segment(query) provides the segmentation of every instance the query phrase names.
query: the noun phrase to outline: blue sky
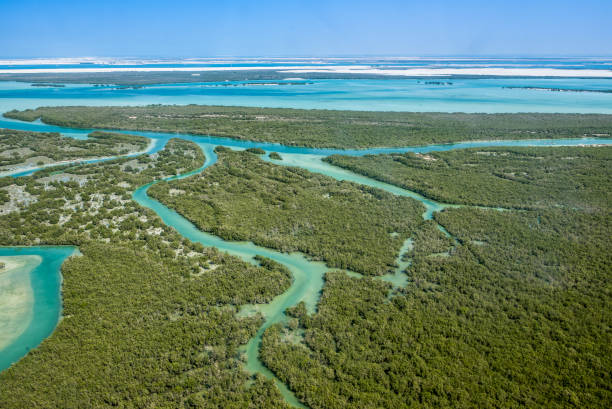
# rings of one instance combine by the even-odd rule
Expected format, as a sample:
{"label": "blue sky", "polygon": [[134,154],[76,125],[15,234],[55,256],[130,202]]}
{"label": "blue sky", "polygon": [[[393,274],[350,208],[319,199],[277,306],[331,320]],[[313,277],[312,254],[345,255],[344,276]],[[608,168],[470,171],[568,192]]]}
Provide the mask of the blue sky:
{"label": "blue sky", "polygon": [[112,0],[101,1],[73,0],[38,1],[28,0],[0,0],[0,57],[116,56],[204,57],[209,56],[245,56],[422,55],[583,55],[612,56],[612,0],[552,1],[445,0],[413,1],[378,0],[276,1],[268,0],[208,1],[152,0],[146,1]]}

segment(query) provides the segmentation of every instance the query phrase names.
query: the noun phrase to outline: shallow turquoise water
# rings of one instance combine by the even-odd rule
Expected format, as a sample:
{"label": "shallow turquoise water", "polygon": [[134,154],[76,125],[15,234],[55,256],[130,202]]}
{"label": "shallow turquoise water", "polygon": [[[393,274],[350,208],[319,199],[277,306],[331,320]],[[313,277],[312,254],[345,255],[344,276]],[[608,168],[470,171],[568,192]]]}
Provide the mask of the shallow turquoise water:
{"label": "shallow turquoise water", "polygon": [[60,267],[64,260],[75,252],[75,247],[0,247],[0,256],[13,256],[36,255],[42,257],[42,262],[30,272],[30,284],[34,295],[33,318],[25,331],[11,344],[0,351],[0,370],[5,369],[25,355],[29,350],[37,346],[52,333],[60,318],[62,305],[60,293],[61,287],[61,280]]}
{"label": "shallow turquoise water", "polygon": [[41,106],[82,105],[99,106],[108,105],[189,104],[222,105],[316,109],[330,109],[433,112],[554,112],[577,113],[612,113],[612,94],[592,92],[559,92],[528,89],[511,89],[503,87],[527,87],[602,90],[612,89],[612,79],[550,78],[443,79],[453,83],[445,86],[424,84],[436,78],[425,80],[407,79],[357,80],[314,80],[311,85],[285,85],[221,87],[204,83],[186,84],[170,84],[147,86],[140,89],[117,89],[113,87],[95,87],[91,85],[69,85],[63,88],[33,87],[29,83],[0,82],[0,112]]}

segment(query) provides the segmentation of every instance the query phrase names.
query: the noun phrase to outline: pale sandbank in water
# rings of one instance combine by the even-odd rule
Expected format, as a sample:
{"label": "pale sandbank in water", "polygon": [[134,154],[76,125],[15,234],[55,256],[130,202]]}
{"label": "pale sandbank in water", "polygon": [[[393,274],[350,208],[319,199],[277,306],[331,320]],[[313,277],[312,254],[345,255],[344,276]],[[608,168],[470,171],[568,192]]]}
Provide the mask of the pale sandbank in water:
{"label": "pale sandbank in water", "polygon": [[0,293],[0,351],[9,345],[27,329],[33,317],[33,313],[34,295],[30,280],[30,273],[41,263],[42,257],[35,255],[26,255],[24,256],[18,256],[0,257]]}

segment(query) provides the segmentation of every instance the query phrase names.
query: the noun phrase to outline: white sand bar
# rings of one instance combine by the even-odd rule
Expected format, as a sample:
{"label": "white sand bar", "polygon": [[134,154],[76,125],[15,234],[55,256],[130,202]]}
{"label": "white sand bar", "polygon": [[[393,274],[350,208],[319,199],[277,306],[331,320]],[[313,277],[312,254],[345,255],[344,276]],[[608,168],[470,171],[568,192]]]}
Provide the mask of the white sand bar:
{"label": "white sand bar", "polygon": [[417,77],[454,76],[498,76],[521,77],[567,77],[612,78],[612,71],[608,70],[540,68],[495,68],[491,67],[485,68],[419,68],[393,69],[363,68],[357,66],[345,67],[336,66],[336,67],[312,68],[308,69],[296,68],[282,71],[286,73],[302,74],[307,73],[329,73],[352,74],[368,74]]}
{"label": "white sand bar", "polygon": [[457,76],[501,76],[524,77],[567,77],[612,78],[612,70],[574,69],[544,68],[497,68],[493,67],[475,68],[403,68],[381,69],[366,65],[348,65],[342,66],[314,65],[306,66],[227,67],[191,67],[187,66],[175,67],[106,67],[76,68],[56,68],[0,69],[0,74],[33,74],[54,73],[58,74],[81,73],[108,73],[131,72],[195,72],[218,71],[251,71],[270,70],[296,74],[318,73],[341,74],[367,74],[414,77]]}

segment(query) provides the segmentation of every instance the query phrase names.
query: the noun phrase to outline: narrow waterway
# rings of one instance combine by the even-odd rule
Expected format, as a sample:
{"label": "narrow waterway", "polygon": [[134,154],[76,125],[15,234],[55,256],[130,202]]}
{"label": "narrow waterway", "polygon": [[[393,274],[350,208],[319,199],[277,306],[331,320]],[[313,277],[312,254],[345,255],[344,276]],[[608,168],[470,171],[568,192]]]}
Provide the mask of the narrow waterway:
{"label": "narrow waterway", "polygon": [[[251,373],[260,373],[270,379],[274,380],[287,402],[297,407],[304,407],[293,394],[259,359],[259,351],[264,331],[272,325],[286,321],[285,310],[303,301],[309,313],[314,313],[324,284],[323,278],[326,272],[332,270],[323,263],[308,260],[303,254],[296,253],[288,254],[255,245],[249,242],[238,242],[226,241],[216,236],[200,231],[188,220],[147,195],[147,191],[156,181],[136,190],[133,195],[134,200],[141,205],[155,211],[165,224],[174,228],[178,233],[192,241],[216,248],[256,264],[255,256],[259,255],[267,257],[286,266],[291,272],[293,280],[290,288],[267,304],[243,306],[241,314],[260,312],[266,319],[255,335],[243,349],[246,356],[246,370]],[[333,166],[321,161],[319,156],[293,154],[290,161],[282,163],[288,166],[299,166],[341,180],[347,180],[382,189],[398,195],[414,198],[424,204],[425,208],[423,218],[430,218],[434,211],[443,209],[447,206],[434,202],[412,192],[358,175]],[[398,257],[398,267],[394,273],[381,277],[396,287],[405,285],[407,277],[403,272],[409,263],[402,260],[402,256],[411,247],[411,241],[407,239]],[[171,177],[165,180],[181,179],[200,173],[216,162],[217,157],[214,151],[215,144],[198,143],[206,157],[206,163],[200,168],[182,175]]]}
{"label": "narrow waterway", "polygon": [[[152,210],[157,213],[165,224],[174,228],[178,233],[192,241],[216,248],[254,264],[258,264],[255,259],[257,255],[266,257],[284,265],[290,270],[293,280],[290,288],[267,304],[254,306],[245,306],[246,309],[260,312],[265,318],[263,325],[259,328],[256,334],[243,349],[246,355],[246,370],[251,373],[260,373],[275,382],[287,402],[296,407],[305,408],[289,389],[270,371],[264,366],[258,358],[263,332],[270,326],[285,320],[284,310],[303,301],[310,313],[315,312],[320,292],[323,286],[323,278],[325,273],[330,270],[324,263],[310,261],[304,255],[297,253],[288,254],[257,246],[249,242],[231,242],[201,231],[185,218],[147,195],[147,189],[157,182],[153,182],[136,190],[133,195],[133,199],[139,204]],[[201,172],[216,162],[217,157],[214,151],[214,146],[209,144],[199,144],[206,156],[206,162],[200,169],[167,179],[171,180],[184,178]]]}

